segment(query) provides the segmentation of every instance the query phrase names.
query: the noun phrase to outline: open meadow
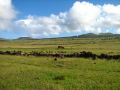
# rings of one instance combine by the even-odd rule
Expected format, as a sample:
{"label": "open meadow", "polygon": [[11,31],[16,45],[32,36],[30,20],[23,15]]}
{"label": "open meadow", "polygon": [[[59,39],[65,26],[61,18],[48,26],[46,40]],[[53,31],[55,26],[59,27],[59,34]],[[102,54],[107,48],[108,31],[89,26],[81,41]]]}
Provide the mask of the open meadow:
{"label": "open meadow", "polygon": [[[53,57],[31,56],[4,55],[0,55],[0,90],[120,90],[120,60],[116,60],[112,59],[113,60],[99,59],[94,60],[87,58],[66,58],[68,57],[60,58],[56,58],[57,60]],[[102,53],[108,54],[111,55],[116,55],[114,54],[120,55],[120,39],[112,38],[59,38],[57,39],[52,39],[30,40],[8,40],[10,41],[2,40],[0,42],[0,51],[16,51],[29,52],[33,51],[47,53],[60,53],[65,54],[86,51],[92,52],[98,55]],[[64,49],[58,49],[58,46],[64,46]]]}
{"label": "open meadow", "polygon": [[120,90],[120,0],[0,0],[0,90]]}

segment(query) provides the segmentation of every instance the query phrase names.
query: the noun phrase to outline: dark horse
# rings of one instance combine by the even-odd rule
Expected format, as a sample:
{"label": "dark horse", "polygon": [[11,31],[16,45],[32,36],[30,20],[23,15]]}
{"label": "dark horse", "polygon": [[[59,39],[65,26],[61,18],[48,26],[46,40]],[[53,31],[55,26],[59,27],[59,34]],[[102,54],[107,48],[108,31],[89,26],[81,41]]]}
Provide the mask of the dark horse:
{"label": "dark horse", "polygon": [[64,49],[64,47],[62,46],[58,46],[58,49]]}

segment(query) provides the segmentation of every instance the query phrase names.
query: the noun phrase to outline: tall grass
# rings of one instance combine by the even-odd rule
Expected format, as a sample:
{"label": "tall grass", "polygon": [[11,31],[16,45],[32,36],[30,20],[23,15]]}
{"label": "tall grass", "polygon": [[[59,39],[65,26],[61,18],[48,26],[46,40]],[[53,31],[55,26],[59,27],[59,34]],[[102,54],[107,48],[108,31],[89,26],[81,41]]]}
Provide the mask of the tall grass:
{"label": "tall grass", "polygon": [[120,90],[120,63],[117,61],[112,60],[108,61],[104,60],[96,60],[94,61],[86,59],[73,58],[69,58],[59,59],[56,61],[54,61],[54,58],[42,57],[36,57],[28,56],[30,57],[12,56],[4,56],[0,55],[0,90]]}

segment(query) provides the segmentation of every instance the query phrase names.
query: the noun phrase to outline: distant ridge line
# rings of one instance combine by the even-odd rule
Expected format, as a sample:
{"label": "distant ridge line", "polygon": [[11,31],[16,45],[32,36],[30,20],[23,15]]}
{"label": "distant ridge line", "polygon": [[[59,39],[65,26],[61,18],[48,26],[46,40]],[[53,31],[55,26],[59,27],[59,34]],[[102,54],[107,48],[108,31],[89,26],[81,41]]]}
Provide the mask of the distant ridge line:
{"label": "distant ridge line", "polygon": [[71,36],[61,37],[47,38],[39,38],[25,37],[21,37],[14,39],[10,39],[0,38],[0,40],[33,40],[46,39],[53,39],[66,38],[120,38],[120,34],[106,33],[102,33],[96,34],[92,33],[89,33],[80,35]]}

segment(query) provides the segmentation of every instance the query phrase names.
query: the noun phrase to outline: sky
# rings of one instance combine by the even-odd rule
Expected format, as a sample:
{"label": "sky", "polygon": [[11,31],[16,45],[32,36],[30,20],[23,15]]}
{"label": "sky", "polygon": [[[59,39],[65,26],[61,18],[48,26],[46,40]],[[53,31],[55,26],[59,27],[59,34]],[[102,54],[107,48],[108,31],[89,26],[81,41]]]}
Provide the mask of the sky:
{"label": "sky", "polygon": [[77,35],[88,33],[96,33],[96,34],[100,33],[104,33],[108,32],[120,34],[120,0],[0,0],[0,38],[15,39],[13,38],[24,37],[43,38],[61,37]]}

